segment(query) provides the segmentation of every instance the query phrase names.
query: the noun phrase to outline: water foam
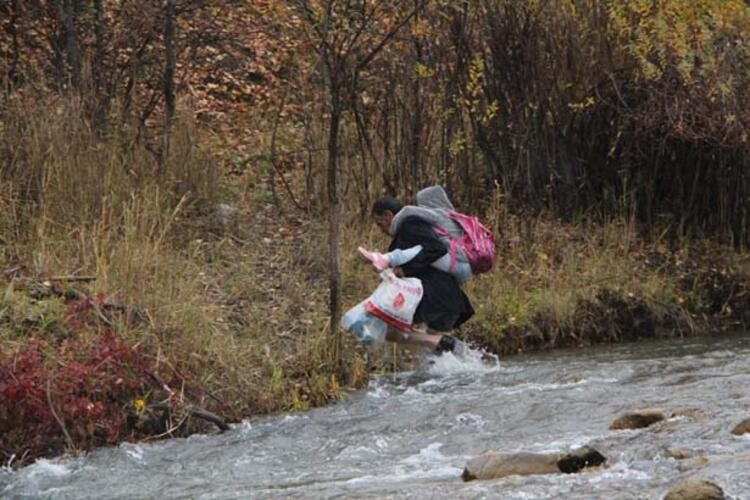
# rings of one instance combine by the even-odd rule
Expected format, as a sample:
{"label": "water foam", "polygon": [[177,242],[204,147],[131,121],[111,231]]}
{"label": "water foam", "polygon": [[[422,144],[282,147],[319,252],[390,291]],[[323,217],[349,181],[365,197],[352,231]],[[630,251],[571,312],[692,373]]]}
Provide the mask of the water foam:
{"label": "water foam", "polygon": [[644,471],[636,469],[623,462],[616,462],[610,466],[585,477],[586,481],[593,483],[615,480],[621,480],[626,479],[630,480],[645,481],[651,479],[651,475]]}
{"label": "water foam", "polygon": [[45,459],[39,459],[29,467],[28,473],[29,479],[38,476],[44,476],[61,477],[70,474],[71,471],[68,465]]}
{"label": "water foam", "polygon": [[552,382],[548,383],[530,382],[518,384],[506,387],[502,387],[497,391],[507,395],[511,395],[528,392],[542,392],[574,388],[590,384],[590,380],[584,378],[569,382]]}
{"label": "water foam", "polygon": [[462,470],[454,464],[454,457],[450,457],[443,454],[440,450],[444,444],[436,442],[428,445],[415,454],[402,459],[394,469],[390,476],[390,480],[395,482],[407,480],[420,479],[432,479],[448,477],[458,477]]}
{"label": "water foam", "polygon": [[134,460],[139,463],[143,462],[144,453],[144,449],[138,444],[124,443],[120,447],[125,453],[127,455]]}
{"label": "water foam", "polygon": [[407,456],[396,463],[378,470],[378,472],[363,475],[345,480],[344,484],[375,484],[379,485],[408,482],[415,480],[457,478],[463,470],[455,465],[455,457],[445,456],[439,449],[444,445],[438,441],[427,445],[415,454]]}
{"label": "water foam", "polygon": [[463,355],[457,356],[452,353],[445,353],[440,356],[435,357],[431,356],[426,359],[427,364],[425,367],[428,374],[435,375],[449,375],[469,373],[477,373],[482,374],[500,371],[500,365],[498,357],[483,351],[466,347]]}

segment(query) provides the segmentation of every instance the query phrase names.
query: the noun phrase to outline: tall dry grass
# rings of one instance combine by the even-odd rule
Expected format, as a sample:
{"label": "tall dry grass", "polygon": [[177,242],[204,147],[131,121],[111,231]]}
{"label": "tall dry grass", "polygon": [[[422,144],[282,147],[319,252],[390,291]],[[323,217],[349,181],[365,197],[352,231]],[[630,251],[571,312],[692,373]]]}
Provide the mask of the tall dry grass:
{"label": "tall dry grass", "polygon": [[[255,413],[312,406],[340,396],[342,376],[327,369],[321,346],[325,335],[324,290],[309,291],[316,278],[309,265],[320,258],[312,242],[305,253],[292,243],[267,247],[259,233],[284,224],[272,213],[269,220],[257,220],[257,206],[237,205],[237,234],[224,234],[214,219],[221,179],[217,160],[200,146],[203,137],[187,113],[180,116],[172,128],[169,151],[165,153],[158,137],[149,142],[123,126],[104,131],[93,128],[75,99],[50,98],[34,102],[10,101],[0,114],[1,189],[0,198],[0,264],[5,269],[22,265],[25,277],[45,278],[52,275],[85,274],[97,278],[89,285],[76,285],[83,292],[139,311],[137,315],[113,315],[114,329],[122,338],[148,352],[154,365],[182,385],[192,399],[234,419]],[[36,311],[35,301],[9,288],[7,318],[19,320],[17,325],[0,322],[3,343],[39,334],[37,327],[24,329],[22,322],[29,311]],[[351,362],[352,375],[342,375],[350,382],[361,383],[363,366]],[[58,307],[44,307],[61,325],[65,309],[53,298]]]}
{"label": "tall dry grass", "polygon": [[[489,274],[472,281],[466,291],[475,300],[476,316],[465,328],[467,336],[483,344],[498,347],[503,345],[503,336],[509,332],[534,333],[544,330],[544,345],[548,346],[599,341],[587,336],[604,321],[603,314],[618,314],[631,307],[643,307],[642,312],[659,323],[689,322],[689,313],[681,306],[686,297],[676,273],[668,272],[649,262],[651,255],[659,252],[668,260],[674,253],[658,240],[644,240],[633,233],[632,221],[617,218],[605,223],[592,223],[583,219],[568,224],[545,216],[526,217],[510,214],[501,208],[492,211],[488,216],[500,230],[500,249],[495,269]],[[617,307],[607,301],[607,296],[619,301]],[[630,332],[622,332],[622,336],[610,340],[629,338]]]}

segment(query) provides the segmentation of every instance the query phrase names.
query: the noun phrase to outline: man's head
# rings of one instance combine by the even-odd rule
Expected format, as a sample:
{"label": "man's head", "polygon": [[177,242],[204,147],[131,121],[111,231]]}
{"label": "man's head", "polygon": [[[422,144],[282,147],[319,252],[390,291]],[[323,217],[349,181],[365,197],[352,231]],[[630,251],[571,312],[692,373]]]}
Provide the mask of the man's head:
{"label": "man's head", "polygon": [[375,223],[384,233],[389,234],[389,229],[394,216],[402,209],[402,204],[397,199],[387,196],[379,199],[373,204],[372,211],[372,216]]}

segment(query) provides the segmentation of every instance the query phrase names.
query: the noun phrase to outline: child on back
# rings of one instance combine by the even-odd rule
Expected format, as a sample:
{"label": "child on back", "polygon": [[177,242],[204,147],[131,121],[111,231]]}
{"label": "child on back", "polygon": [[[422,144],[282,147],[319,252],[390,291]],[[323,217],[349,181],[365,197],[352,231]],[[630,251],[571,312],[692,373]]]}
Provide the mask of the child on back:
{"label": "child on back", "polygon": [[[407,263],[417,256],[422,249],[421,244],[404,250],[397,249],[385,254],[377,252],[369,251],[362,247],[358,247],[358,254],[365,260],[371,262],[373,266],[378,272],[386,269],[399,267]],[[447,252],[445,255],[430,264],[437,269],[451,274],[457,279],[459,283],[463,283],[472,278],[472,272],[469,263],[455,260],[451,266],[451,253]]]}
{"label": "child on back", "polygon": [[[492,267],[495,256],[494,240],[491,231],[480,223],[477,217],[470,216],[456,212],[445,191],[440,185],[434,185],[419,191],[416,197],[417,205],[402,206],[397,200],[389,198],[388,202],[373,208],[373,218],[380,229],[392,236],[396,235],[404,221],[413,218],[418,218],[433,228],[436,238],[440,240],[448,252],[429,264],[435,268],[453,275],[459,283],[464,283],[477,274],[489,271]],[[387,268],[395,268],[411,262],[424,249],[420,244],[409,248],[396,250],[383,254],[359,247],[358,251],[361,257],[372,263],[376,270],[381,271]]]}

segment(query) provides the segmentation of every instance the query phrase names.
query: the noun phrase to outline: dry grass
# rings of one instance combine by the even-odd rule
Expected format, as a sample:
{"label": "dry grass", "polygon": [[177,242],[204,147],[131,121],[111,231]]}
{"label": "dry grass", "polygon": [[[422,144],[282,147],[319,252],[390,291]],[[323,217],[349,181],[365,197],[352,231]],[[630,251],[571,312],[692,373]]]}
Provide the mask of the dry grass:
{"label": "dry grass", "polygon": [[[685,315],[680,306],[680,292],[677,276],[645,265],[647,254],[655,244],[635,243],[630,227],[626,222],[614,221],[607,224],[563,224],[538,218],[529,232],[527,222],[512,216],[502,216],[506,244],[498,259],[498,264],[491,274],[474,280],[466,289],[474,301],[478,314],[466,327],[467,334],[483,343],[497,345],[505,330],[534,330],[542,317],[548,328],[562,332],[584,332],[593,325],[581,323],[580,311],[583,304],[597,303],[602,292],[612,293],[626,301],[633,299],[645,304],[656,318]],[[592,317],[593,322],[602,318]]]}
{"label": "dry grass", "polygon": [[[363,381],[363,366],[352,360],[346,374],[332,374],[321,347],[327,326],[324,308],[325,291],[320,282],[325,260],[317,249],[317,234],[299,227],[294,234],[273,234],[274,230],[285,226],[276,213],[260,211],[254,202],[238,208],[230,235],[214,216],[219,180],[216,161],[199,147],[194,124],[184,116],[174,126],[169,154],[160,159],[159,145],[136,141],[134,135],[123,128],[101,137],[89,127],[75,101],[54,100],[33,105],[11,102],[0,118],[0,149],[6,159],[0,172],[3,189],[0,197],[1,263],[3,270],[23,265],[22,274],[30,278],[72,274],[91,274],[97,278],[90,286],[78,285],[79,289],[91,295],[102,293],[109,301],[129,305],[141,312],[138,317],[112,316],[118,334],[151,354],[155,369],[171,374],[170,379],[181,381],[192,397],[234,419],[255,413],[286,409],[302,409],[340,396],[342,376],[356,385]],[[36,301],[17,291],[3,299],[3,321],[0,327],[2,342],[40,334],[39,324],[53,324],[66,313],[60,299]],[[293,240],[311,233],[309,244],[300,246]]]}

